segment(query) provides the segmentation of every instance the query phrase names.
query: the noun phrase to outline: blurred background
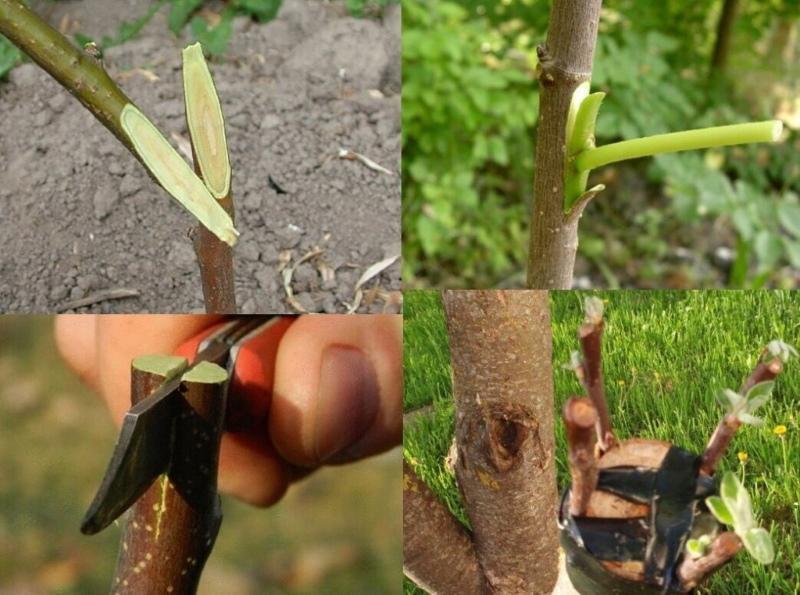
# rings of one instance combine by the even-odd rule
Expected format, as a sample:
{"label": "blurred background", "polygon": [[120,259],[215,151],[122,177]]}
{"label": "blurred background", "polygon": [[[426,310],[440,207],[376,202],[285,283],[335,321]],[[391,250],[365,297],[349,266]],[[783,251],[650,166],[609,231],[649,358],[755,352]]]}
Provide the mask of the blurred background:
{"label": "blurred background", "polygon": [[[607,189],[589,205],[582,220],[575,285],[579,287],[796,287],[800,278],[800,157],[800,65],[798,43],[800,4],[797,0],[665,0],[658,2],[604,0],[591,88],[607,92],[598,120],[598,145],[663,132],[773,118],[781,119],[786,127],[783,142],[646,158],[595,170],[589,184],[604,183]],[[535,47],[545,39],[551,1],[539,0],[471,0],[449,1],[403,0],[403,181],[404,279],[408,287],[522,287],[534,167],[533,159],[538,100]],[[733,11],[733,19],[721,18],[725,11]]]}
{"label": "blurred background", "polygon": [[[102,477],[116,439],[116,430],[103,404],[60,362],[52,338],[52,319],[47,317],[1,316],[0,321],[0,555],[0,595],[76,594],[107,593],[116,561],[119,526],[113,525],[96,536],[86,537],[79,532],[79,523]],[[401,527],[400,450],[396,450],[358,464],[322,470],[290,488],[286,498],[270,510],[255,509],[223,496],[224,522],[203,576],[200,593],[233,595],[349,593],[399,593],[401,588]]]}

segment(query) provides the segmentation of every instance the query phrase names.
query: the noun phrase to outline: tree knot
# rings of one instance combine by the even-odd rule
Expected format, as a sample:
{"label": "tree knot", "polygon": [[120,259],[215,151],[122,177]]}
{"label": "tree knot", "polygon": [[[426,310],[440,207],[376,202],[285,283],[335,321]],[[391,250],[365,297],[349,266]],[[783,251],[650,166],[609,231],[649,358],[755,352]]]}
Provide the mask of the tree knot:
{"label": "tree knot", "polygon": [[538,425],[532,418],[531,412],[523,406],[515,403],[494,403],[488,406],[486,413],[486,419],[488,434],[488,450],[489,460],[497,471],[504,472],[508,471],[514,467],[522,457],[521,452],[523,446],[531,434],[538,432]]}

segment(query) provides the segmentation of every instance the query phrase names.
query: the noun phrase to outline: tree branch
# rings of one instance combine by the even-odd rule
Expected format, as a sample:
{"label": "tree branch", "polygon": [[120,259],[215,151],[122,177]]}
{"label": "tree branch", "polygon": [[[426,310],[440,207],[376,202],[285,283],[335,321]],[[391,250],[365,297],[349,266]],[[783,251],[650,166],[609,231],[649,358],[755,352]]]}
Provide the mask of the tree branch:
{"label": "tree branch", "polygon": [[452,595],[488,593],[487,587],[478,563],[471,536],[428,487],[416,475],[404,459],[403,466],[403,570],[408,577],[431,594]]}
{"label": "tree branch", "polygon": [[601,0],[553,0],[546,44],[540,47],[540,91],[535,174],[528,262],[528,287],[543,289],[567,289],[571,287],[577,242],[578,217],[568,218],[564,212],[564,185],[566,161],[566,129],[567,115],[574,90],[581,83],[590,79],[601,4]]}
{"label": "tree branch", "polygon": [[716,537],[705,556],[693,559],[686,554],[678,570],[678,576],[682,587],[687,591],[695,588],[707,577],[731,559],[743,546],[741,539],[734,532],[725,532]]}
{"label": "tree branch", "polygon": [[581,325],[579,332],[579,337],[584,356],[584,360],[579,373],[579,377],[597,412],[597,439],[601,451],[606,453],[616,442],[611,426],[610,417],[604,390],[604,384],[602,372],[602,337],[604,326],[603,319],[594,321],[588,321]]}
{"label": "tree branch", "polygon": [[[190,594],[196,591],[204,565],[213,547],[221,522],[221,510],[216,489],[217,465],[225,406],[223,390],[227,375],[218,365],[201,363],[183,377],[183,396],[180,411],[175,423],[170,467],[135,504],[123,534],[112,591],[116,593],[165,593]],[[138,402],[158,387],[164,378],[136,367],[135,360],[132,369],[132,402]],[[197,376],[204,369],[211,369],[212,377]]]}
{"label": "tree branch", "polygon": [[591,496],[597,485],[598,473],[597,462],[595,456],[595,442],[596,438],[594,430],[597,422],[597,411],[588,398],[571,398],[565,403],[563,415],[566,428],[569,448],[569,459],[572,482],[570,490],[570,515],[575,516],[584,516]]}
{"label": "tree branch", "polygon": [[485,577],[493,591],[508,594],[550,593],[558,574],[558,535],[555,521],[557,501],[554,464],[552,358],[548,296],[546,292],[512,291],[447,291],[443,293],[453,370],[453,384],[456,407],[457,479],[473,529],[476,551]]}
{"label": "tree branch", "polygon": [[[719,423],[707,445],[703,455],[700,471],[707,475],[713,475],[719,461],[725,452],[742,422],[733,415],[727,414]],[[775,357],[767,361],[761,361],[757,364],[740,389],[740,394],[744,395],[756,384],[774,379],[783,369],[783,364],[779,358]]]}

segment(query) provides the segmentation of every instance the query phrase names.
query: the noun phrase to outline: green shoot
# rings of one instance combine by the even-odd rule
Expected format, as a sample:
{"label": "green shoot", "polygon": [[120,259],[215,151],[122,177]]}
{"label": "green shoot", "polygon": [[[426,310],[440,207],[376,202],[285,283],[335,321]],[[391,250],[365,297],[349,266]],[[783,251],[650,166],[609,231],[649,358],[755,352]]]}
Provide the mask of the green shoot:
{"label": "green shoot", "polygon": [[730,389],[724,389],[717,397],[718,402],[725,408],[727,414],[731,415],[743,423],[756,426],[761,426],[764,424],[763,420],[753,415],[755,411],[769,400],[774,386],[774,381],[764,381],[757,384],[750,388],[744,396]]}
{"label": "green shoot", "polygon": [[762,564],[771,564],[774,559],[774,550],[770,534],[764,528],[756,526],[750,496],[738,477],[733,472],[726,472],[721,483],[720,496],[712,496],[706,499],[709,510],[723,524],[731,526],[753,558]]}
{"label": "green shoot", "polygon": [[600,147],[595,146],[595,127],[599,109],[605,95],[601,92],[589,93],[589,83],[585,82],[578,86],[573,94],[567,118],[565,142],[566,150],[566,159],[564,185],[564,209],[567,214],[584,196],[589,174],[593,169],[616,162],[659,154],[759,142],[775,142],[779,140],[783,127],[782,122],[777,120],[729,125],[655,135],[613,143]]}

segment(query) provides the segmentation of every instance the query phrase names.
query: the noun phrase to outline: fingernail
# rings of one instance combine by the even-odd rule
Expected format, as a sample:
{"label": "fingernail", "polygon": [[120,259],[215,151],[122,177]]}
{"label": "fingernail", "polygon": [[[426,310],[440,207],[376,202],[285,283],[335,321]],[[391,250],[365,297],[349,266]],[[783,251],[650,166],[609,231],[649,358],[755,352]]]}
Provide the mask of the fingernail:
{"label": "fingernail", "polygon": [[352,447],[363,437],[372,424],[379,409],[379,389],[374,368],[363,352],[355,348],[335,345],[327,348],[322,355],[319,390],[315,430],[315,453],[320,463],[330,459]]}

